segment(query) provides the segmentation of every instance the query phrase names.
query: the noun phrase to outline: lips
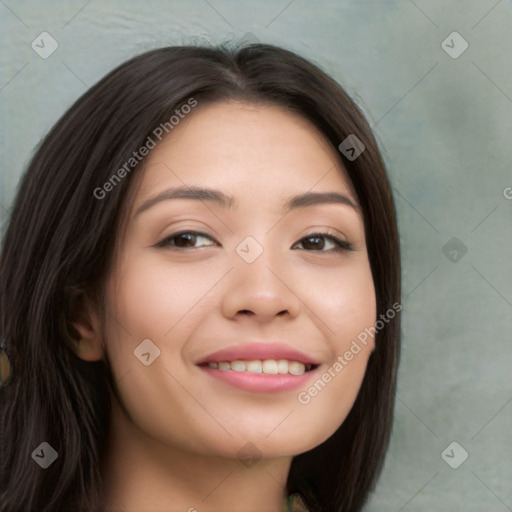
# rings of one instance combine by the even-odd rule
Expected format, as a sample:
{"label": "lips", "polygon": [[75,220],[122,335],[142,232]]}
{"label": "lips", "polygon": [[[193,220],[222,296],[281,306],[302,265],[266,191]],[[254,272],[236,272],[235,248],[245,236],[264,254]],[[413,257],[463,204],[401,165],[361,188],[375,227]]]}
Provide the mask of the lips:
{"label": "lips", "polygon": [[290,346],[282,344],[251,343],[232,347],[215,352],[200,361],[198,365],[208,376],[244,390],[255,392],[278,392],[294,389],[305,384],[315,372],[319,364],[313,357]]}
{"label": "lips", "polygon": [[210,363],[214,363],[238,361],[265,360],[284,360],[301,362],[305,365],[318,366],[320,363],[311,356],[288,345],[275,343],[250,343],[242,345],[233,346],[210,354],[197,364],[204,365]]}

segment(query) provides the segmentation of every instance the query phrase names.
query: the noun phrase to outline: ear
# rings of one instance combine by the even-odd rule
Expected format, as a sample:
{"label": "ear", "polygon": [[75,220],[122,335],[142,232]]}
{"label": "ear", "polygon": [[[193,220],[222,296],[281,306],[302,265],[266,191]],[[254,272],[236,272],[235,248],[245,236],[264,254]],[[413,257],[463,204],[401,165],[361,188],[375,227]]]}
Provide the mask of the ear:
{"label": "ear", "polygon": [[86,361],[100,361],[104,356],[101,322],[96,306],[86,293],[81,290],[76,290],[69,294],[68,312],[66,322],[67,326],[68,338],[71,342],[71,347],[74,353],[80,358]]}

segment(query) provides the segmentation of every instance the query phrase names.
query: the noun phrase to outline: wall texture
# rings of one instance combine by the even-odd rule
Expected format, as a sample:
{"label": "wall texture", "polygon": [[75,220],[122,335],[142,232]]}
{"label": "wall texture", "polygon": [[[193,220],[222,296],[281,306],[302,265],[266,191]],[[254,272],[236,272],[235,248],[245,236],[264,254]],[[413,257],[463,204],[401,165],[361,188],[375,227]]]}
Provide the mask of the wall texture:
{"label": "wall texture", "polygon": [[508,0],[321,0],[237,1],[233,0],[149,1],[51,1],[0,0],[0,105],[2,120],[0,136],[0,215],[4,224],[20,177],[36,145],[61,114],[80,95],[108,71],[136,53],[168,44],[221,42],[229,39],[267,42],[287,47],[314,61],[343,84],[368,116],[386,158],[398,209],[403,250],[404,338],[393,439],[383,475],[367,508],[368,512],[512,511],[512,222],[512,2]]}

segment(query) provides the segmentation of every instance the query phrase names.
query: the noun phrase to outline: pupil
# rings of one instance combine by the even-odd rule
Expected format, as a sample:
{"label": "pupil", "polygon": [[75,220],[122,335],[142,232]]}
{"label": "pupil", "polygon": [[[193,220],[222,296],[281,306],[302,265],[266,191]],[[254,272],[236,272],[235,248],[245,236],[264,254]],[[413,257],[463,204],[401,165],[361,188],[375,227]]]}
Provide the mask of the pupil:
{"label": "pupil", "polygon": [[309,237],[305,239],[305,243],[303,244],[305,248],[316,249],[323,249],[324,245],[324,241],[323,238],[319,237]]}
{"label": "pupil", "polygon": [[[183,246],[187,247],[194,246],[195,239],[195,235],[191,234],[180,234],[182,235],[178,235],[176,242],[177,242],[176,245],[183,247]],[[180,241],[184,243],[179,243]]]}

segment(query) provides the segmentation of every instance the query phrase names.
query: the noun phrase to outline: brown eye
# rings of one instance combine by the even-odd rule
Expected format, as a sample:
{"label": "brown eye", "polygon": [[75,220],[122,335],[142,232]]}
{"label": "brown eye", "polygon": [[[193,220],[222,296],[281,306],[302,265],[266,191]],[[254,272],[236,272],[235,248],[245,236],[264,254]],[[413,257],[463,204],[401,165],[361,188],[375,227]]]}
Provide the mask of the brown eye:
{"label": "brown eye", "polygon": [[298,245],[301,245],[300,249],[309,251],[332,252],[347,250],[352,250],[352,245],[349,243],[334,236],[320,233],[315,233],[301,239],[292,249],[296,249]]}
{"label": "brown eye", "polygon": [[179,249],[194,248],[214,245],[214,242],[211,237],[206,234],[191,231],[187,232],[183,232],[170,235],[156,245],[159,247],[169,247]]}
{"label": "brown eye", "polygon": [[325,239],[322,237],[316,236],[312,236],[310,237],[304,238],[302,242],[303,248],[307,250],[322,250],[325,246]]}

